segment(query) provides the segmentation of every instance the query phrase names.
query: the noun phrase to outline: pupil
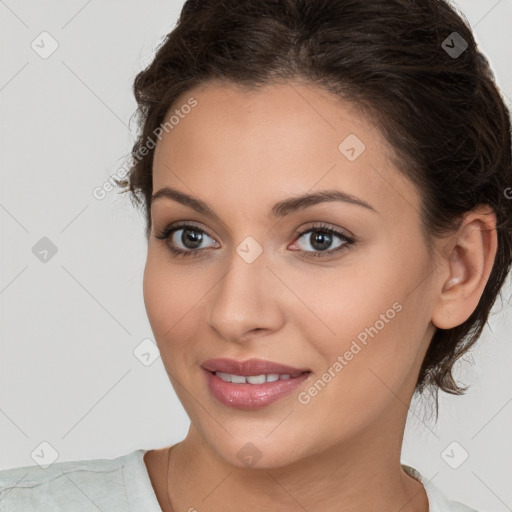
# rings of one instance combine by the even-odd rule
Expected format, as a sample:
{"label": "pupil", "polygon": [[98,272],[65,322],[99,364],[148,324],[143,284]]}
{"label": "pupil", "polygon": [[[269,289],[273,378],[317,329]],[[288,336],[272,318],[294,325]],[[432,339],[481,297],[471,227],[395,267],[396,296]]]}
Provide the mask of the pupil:
{"label": "pupil", "polygon": [[[312,245],[315,249],[320,250],[325,249],[330,245],[331,241],[331,236],[329,233],[325,232],[316,232],[316,234],[312,232],[313,240]],[[323,241],[324,245],[322,247],[322,243]],[[317,241],[319,241],[319,244],[317,244]],[[321,246],[316,246],[319,245]]]}
{"label": "pupil", "polygon": [[[188,229],[184,229],[182,236],[182,243],[188,248],[197,248],[201,243],[202,239],[202,235],[197,231]],[[192,242],[192,246],[189,245],[189,242]]]}

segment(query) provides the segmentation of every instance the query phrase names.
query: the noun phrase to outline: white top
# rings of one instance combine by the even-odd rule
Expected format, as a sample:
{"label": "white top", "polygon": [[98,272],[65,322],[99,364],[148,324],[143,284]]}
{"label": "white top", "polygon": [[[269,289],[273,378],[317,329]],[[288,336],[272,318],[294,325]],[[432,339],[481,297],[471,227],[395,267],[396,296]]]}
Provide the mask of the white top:
{"label": "white top", "polygon": [[[61,462],[54,463],[45,469],[39,466],[31,466],[9,469],[0,471],[0,512],[28,512],[33,511],[56,512],[64,511],[83,512],[96,511],[111,512],[161,512],[143,457],[148,450],[140,449],[112,459],[101,459]],[[425,488],[429,503],[429,512],[478,512],[459,502],[448,500],[439,489],[412,467],[402,464],[404,471],[421,482]]]}

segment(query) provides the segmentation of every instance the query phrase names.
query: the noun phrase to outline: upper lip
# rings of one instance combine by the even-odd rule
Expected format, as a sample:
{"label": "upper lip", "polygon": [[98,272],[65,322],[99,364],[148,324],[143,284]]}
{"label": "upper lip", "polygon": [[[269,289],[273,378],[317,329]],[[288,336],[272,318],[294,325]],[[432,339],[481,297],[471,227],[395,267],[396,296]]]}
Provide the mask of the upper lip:
{"label": "upper lip", "polygon": [[311,371],[305,368],[296,368],[279,363],[260,359],[251,359],[243,361],[238,361],[233,359],[223,358],[217,358],[215,359],[210,359],[202,363],[202,367],[207,370],[213,372],[219,371],[220,372],[244,376],[254,376],[264,374],[288,374],[292,375]]}

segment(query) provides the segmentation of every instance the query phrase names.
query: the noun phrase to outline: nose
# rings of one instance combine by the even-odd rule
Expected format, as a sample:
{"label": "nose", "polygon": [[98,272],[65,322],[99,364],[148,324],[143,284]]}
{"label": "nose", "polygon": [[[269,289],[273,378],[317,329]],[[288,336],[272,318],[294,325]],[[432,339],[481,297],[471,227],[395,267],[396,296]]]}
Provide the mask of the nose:
{"label": "nose", "polygon": [[255,260],[248,264],[237,252],[233,250],[233,255],[225,272],[209,295],[210,299],[207,321],[210,327],[222,338],[236,343],[244,343],[256,336],[267,335],[277,331],[282,327],[285,318],[282,300],[286,295],[283,291],[283,284],[269,267],[267,259],[264,252]]}

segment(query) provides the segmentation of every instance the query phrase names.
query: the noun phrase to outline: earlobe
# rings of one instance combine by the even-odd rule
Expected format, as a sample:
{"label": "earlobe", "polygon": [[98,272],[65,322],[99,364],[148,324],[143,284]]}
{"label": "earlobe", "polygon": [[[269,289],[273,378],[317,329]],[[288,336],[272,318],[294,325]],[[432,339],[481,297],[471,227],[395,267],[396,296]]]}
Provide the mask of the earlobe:
{"label": "earlobe", "polygon": [[446,272],[439,274],[442,279],[436,305],[432,314],[432,322],[437,328],[448,329],[458,326],[468,319],[476,308],[486,285],[492,269],[497,250],[496,216],[490,207],[485,206],[474,210],[467,214],[457,233],[450,238],[452,247],[442,265],[446,268]]}

